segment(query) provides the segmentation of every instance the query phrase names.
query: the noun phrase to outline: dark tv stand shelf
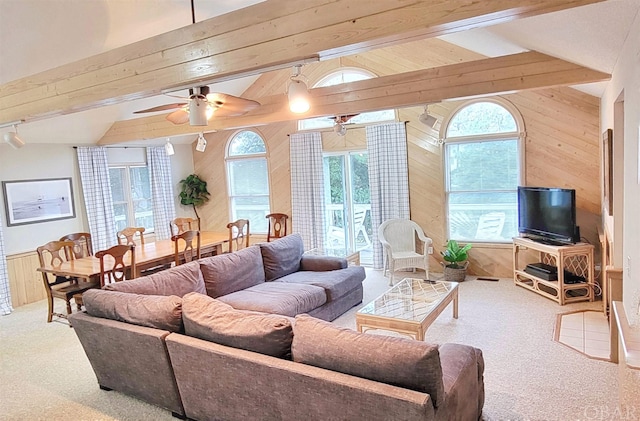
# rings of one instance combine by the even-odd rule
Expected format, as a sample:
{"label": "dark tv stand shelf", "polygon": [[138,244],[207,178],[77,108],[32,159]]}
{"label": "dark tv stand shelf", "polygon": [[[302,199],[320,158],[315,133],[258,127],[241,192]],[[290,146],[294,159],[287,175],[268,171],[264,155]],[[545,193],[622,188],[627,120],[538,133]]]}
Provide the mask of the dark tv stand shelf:
{"label": "dark tv stand shelf", "polygon": [[[578,243],[570,245],[553,245],[545,244],[527,238],[515,237],[513,242],[514,280],[515,284],[544,296],[562,305],[569,303],[584,301],[594,301],[594,246],[586,243]],[[557,280],[545,280],[525,271],[526,263],[518,261],[520,257],[526,260],[520,253],[529,249],[540,253],[537,261],[557,267]],[[586,282],[573,283],[569,284],[565,283],[565,270],[584,278]],[[532,263],[529,255],[528,263]]]}

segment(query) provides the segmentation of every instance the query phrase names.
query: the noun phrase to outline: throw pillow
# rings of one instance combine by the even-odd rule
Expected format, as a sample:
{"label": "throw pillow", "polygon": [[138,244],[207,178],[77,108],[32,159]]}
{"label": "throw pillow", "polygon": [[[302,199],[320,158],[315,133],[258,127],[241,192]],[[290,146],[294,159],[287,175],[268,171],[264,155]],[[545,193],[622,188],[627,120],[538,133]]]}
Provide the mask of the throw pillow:
{"label": "throw pillow", "polygon": [[298,315],[295,319],[293,330],[292,357],[294,361],[426,393],[430,395],[435,407],[441,404],[444,400],[443,372],[440,362],[438,346],[409,339],[359,333],[350,329],[338,327],[328,322],[305,315]]}
{"label": "throw pillow", "polygon": [[271,281],[282,277],[300,270],[300,263],[302,255],[304,252],[304,247],[301,235],[296,233],[283,237],[272,242],[264,243],[260,243],[260,249],[262,256],[266,281]]}
{"label": "throw pillow", "polygon": [[190,336],[232,347],[260,353],[280,358],[290,358],[292,335],[293,337],[291,322],[288,317],[243,310],[237,310],[229,305],[205,295],[196,293],[189,293],[183,299],[183,313],[185,333]]}
{"label": "throw pillow", "polygon": [[158,272],[154,274],[122,282],[112,283],[105,285],[104,289],[108,290],[149,295],[175,295],[181,297],[190,292],[195,292],[206,293],[205,284],[198,262],[190,262],[188,263]]}
{"label": "throw pillow", "polygon": [[201,259],[198,261],[203,275],[206,289],[206,294],[214,298],[225,295],[254,286],[265,281],[261,254],[258,246],[250,246],[250,247],[231,253],[227,253]]}
{"label": "throw pillow", "polygon": [[177,296],[167,296],[145,295],[95,289],[90,289],[83,293],[83,300],[87,313],[92,316],[105,318],[138,325],[150,327],[179,333],[182,329],[182,299]]}

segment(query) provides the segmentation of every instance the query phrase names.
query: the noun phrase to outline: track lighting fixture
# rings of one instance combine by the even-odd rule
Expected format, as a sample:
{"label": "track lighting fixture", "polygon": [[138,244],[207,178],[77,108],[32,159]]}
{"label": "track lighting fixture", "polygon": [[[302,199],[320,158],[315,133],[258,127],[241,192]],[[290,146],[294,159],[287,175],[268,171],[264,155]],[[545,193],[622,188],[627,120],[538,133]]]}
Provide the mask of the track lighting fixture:
{"label": "track lighting fixture", "polygon": [[165,145],[165,151],[168,156],[174,155],[174,148],[170,141],[170,138],[167,138],[167,142]]}
{"label": "track lighting fixture", "polygon": [[205,151],[207,144],[207,142],[203,135],[202,131],[199,135],[197,140],[196,151],[203,152]]}
{"label": "track lighting fixture", "polygon": [[25,141],[23,141],[19,136],[18,138],[17,129],[17,124],[13,124],[14,131],[12,132],[8,132],[4,134],[4,141],[15,149],[19,149],[25,145]]}
{"label": "track lighting fixture", "polygon": [[425,105],[424,111],[419,117],[419,121],[425,125],[433,129],[434,129],[438,121],[436,117],[428,113],[428,105],[429,104]]}
{"label": "track lighting fixture", "polygon": [[305,78],[301,73],[301,65],[296,65],[293,69],[287,91],[290,111],[294,113],[304,113],[310,109],[309,95],[307,85],[303,79]]}

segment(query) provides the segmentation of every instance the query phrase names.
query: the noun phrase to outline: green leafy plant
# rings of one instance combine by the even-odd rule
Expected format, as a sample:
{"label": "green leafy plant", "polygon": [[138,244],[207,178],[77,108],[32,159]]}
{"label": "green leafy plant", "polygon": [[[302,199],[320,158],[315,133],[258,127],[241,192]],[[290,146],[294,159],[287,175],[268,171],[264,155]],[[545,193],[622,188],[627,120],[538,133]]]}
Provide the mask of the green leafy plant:
{"label": "green leafy plant", "polygon": [[207,183],[201,179],[195,174],[190,174],[187,178],[180,181],[180,183],[182,190],[179,195],[181,204],[184,205],[192,205],[197,218],[200,219],[196,209],[196,207],[200,206],[207,202],[209,199],[210,194],[207,189]]}
{"label": "green leafy plant", "polygon": [[444,260],[449,263],[445,266],[456,269],[460,269],[464,267],[463,265],[459,265],[459,263],[465,262],[468,258],[467,250],[471,249],[471,244],[467,244],[462,247],[458,244],[456,240],[448,240],[447,246],[445,250],[441,252]]}

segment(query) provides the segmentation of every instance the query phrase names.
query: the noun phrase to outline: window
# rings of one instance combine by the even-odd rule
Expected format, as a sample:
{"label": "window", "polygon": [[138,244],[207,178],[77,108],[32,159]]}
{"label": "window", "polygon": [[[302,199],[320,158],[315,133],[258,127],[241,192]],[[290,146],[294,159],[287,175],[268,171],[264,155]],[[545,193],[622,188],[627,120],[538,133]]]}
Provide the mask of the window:
{"label": "window", "polygon": [[[314,88],[332,86],[339,84],[369,79],[377,76],[365,70],[353,68],[343,68],[324,77],[313,86]],[[361,124],[385,121],[391,121],[395,120],[395,112],[392,108],[391,110],[385,110],[361,113],[349,120],[349,123],[356,124]],[[317,117],[298,121],[298,130],[306,130],[326,128],[331,128],[335,121],[330,117]]]}
{"label": "window", "polygon": [[250,131],[241,131],[233,136],[230,140],[227,152],[227,175],[228,179],[231,215],[231,220],[246,219],[250,220],[250,229],[252,233],[266,233],[268,229],[268,222],[265,216],[270,213],[269,198],[269,184],[265,142],[257,133]]}
{"label": "window", "polygon": [[127,227],[144,227],[146,232],[154,232],[153,208],[151,198],[151,191],[148,168],[145,166],[135,165],[126,165],[124,166],[113,166],[109,168],[109,172],[114,213],[117,231],[121,230]]}
{"label": "window", "polygon": [[444,154],[445,158],[446,196],[448,219],[448,237],[461,241],[492,242],[511,242],[512,237],[517,236],[517,188],[521,179],[521,125],[515,118],[520,115],[509,104],[490,100],[483,100],[468,103],[454,112],[446,125]]}

